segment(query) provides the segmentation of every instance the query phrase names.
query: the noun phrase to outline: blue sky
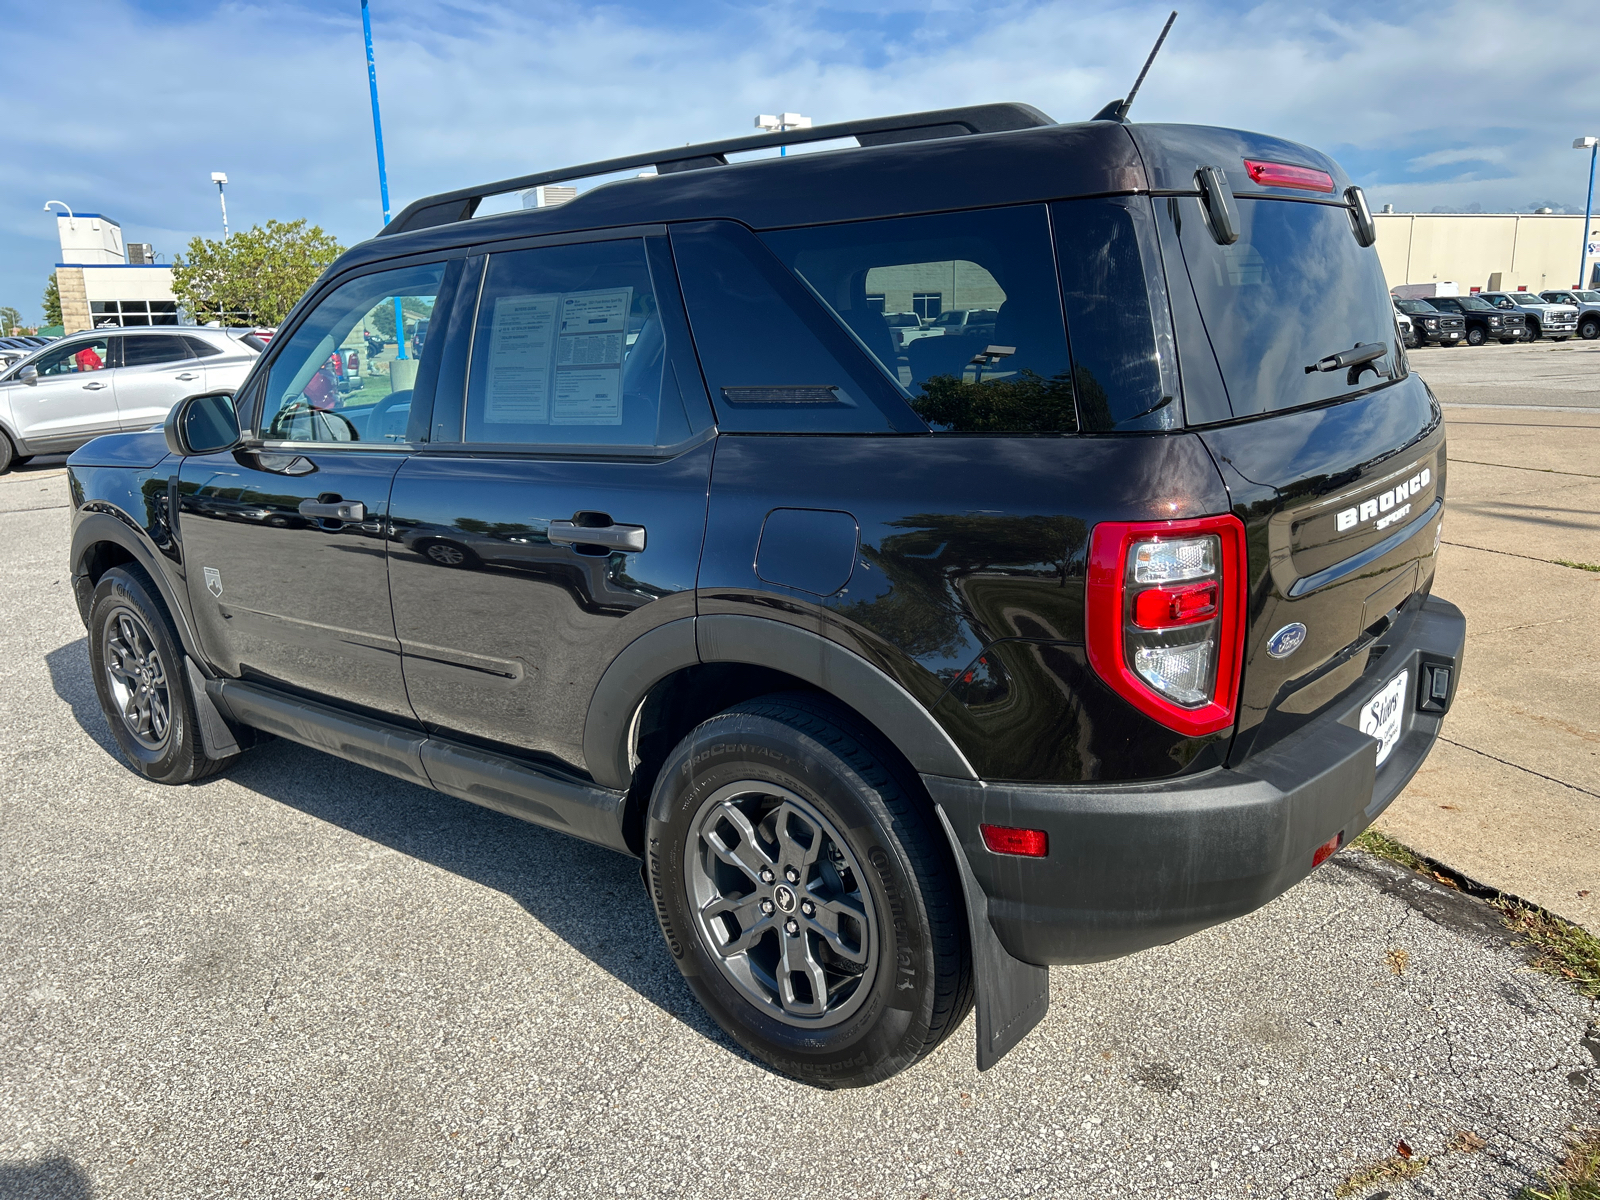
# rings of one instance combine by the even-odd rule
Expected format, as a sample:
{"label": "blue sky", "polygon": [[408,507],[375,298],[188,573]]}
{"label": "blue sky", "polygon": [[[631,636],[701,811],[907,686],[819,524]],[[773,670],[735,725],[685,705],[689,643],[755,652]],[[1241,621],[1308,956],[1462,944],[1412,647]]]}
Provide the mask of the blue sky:
{"label": "blue sky", "polygon": [[[1083,118],[1126,90],[1167,13],[1169,4],[985,3],[954,0],[750,4],[719,0],[603,4],[544,0],[371,0],[393,209],[425,193],[569,163],[743,133],[756,113],[789,109],[823,121],[996,100],[1029,101],[1060,120]],[[41,210],[47,198],[118,218],[129,241],[151,241],[167,262],[192,236],[221,234],[212,170],[226,170],[231,227],[305,216],[351,244],[381,225],[358,0],[77,0],[66,7],[0,0],[6,52],[0,78],[0,300],[36,320],[44,281],[57,257],[54,221]],[[1582,211],[1587,166],[1570,142],[1600,123],[1583,105],[1592,81],[1590,39],[1562,6],[1520,7],[1490,1],[1259,6],[1187,2],[1133,112],[1136,119],[1231,125],[1287,136],[1332,152],[1367,189],[1374,206],[1529,211],[1540,203]]]}

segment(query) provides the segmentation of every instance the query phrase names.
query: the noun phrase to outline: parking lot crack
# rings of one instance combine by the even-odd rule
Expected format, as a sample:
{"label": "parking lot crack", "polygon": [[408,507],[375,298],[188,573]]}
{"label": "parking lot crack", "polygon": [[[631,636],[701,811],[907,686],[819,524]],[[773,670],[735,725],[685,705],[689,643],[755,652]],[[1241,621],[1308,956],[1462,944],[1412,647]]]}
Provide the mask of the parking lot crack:
{"label": "parking lot crack", "polygon": [[1517,770],[1600,800],[1600,793],[1573,783],[1539,772],[1441,735],[1440,741],[1492,760]]}

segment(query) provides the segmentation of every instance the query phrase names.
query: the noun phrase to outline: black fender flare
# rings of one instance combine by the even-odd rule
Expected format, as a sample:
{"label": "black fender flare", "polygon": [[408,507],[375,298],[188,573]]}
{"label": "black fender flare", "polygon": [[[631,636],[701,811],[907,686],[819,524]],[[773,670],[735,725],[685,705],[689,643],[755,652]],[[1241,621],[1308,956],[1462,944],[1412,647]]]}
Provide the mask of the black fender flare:
{"label": "black fender flare", "polygon": [[131,526],[127,517],[102,510],[82,514],[73,531],[69,570],[76,581],[86,575],[85,561],[94,545],[107,542],[115,544],[127,552],[152,580],[172,618],[185,654],[205,671],[209,667],[194,630],[187,595],[175,585],[162,564],[161,557],[142,530]]}
{"label": "black fender flare", "polygon": [[584,728],[584,757],[592,777],[603,786],[626,789],[632,778],[630,726],[649,690],[674,671],[703,663],[734,663],[771,668],[799,678],[846,703],[887,737],[919,773],[974,779],[978,778],[968,759],[930,712],[893,678],[851,650],[815,632],[768,618],[716,613],[671,621],[647,632],[624,649],[604,672],[590,701]]}

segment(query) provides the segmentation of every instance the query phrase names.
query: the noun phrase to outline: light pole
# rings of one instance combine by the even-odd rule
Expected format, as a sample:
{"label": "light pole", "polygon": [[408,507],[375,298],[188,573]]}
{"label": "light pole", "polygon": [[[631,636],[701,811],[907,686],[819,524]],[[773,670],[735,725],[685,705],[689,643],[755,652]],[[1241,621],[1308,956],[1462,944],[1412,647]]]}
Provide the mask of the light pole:
{"label": "light pole", "polygon": [[1573,149],[1589,149],[1591,153],[1591,162],[1588,189],[1586,195],[1586,207],[1584,224],[1582,232],[1582,247],[1580,255],[1580,269],[1576,287],[1581,289],[1586,286],[1585,279],[1590,233],[1589,225],[1591,218],[1597,151],[1600,151],[1600,139],[1591,135],[1573,140]]}
{"label": "light pole", "polygon": [[[365,43],[380,190],[384,225],[390,222],[390,206],[376,76],[375,59],[372,37],[368,0],[361,0],[361,10]],[[397,359],[403,360],[407,359],[402,303],[401,298],[397,296],[394,300],[397,352]]]}
{"label": "light pole", "polygon": [[[770,132],[781,132],[793,129],[811,128],[812,118],[796,113],[785,112],[776,115],[760,114],[755,119],[754,126]],[[780,156],[786,156],[787,146],[780,146]]]}
{"label": "light pole", "polygon": [[213,171],[210,180],[218,186],[221,209],[224,240],[229,236],[225,201],[224,188],[228,181],[227,175],[223,172]]}
{"label": "light pole", "polygon": [[53,200],[44,202],[43,210],[48,211],[52,205],[59,205],[65,210],[69,218],[69,228],[75,231],[75,219],[71,209],[64,202]]}

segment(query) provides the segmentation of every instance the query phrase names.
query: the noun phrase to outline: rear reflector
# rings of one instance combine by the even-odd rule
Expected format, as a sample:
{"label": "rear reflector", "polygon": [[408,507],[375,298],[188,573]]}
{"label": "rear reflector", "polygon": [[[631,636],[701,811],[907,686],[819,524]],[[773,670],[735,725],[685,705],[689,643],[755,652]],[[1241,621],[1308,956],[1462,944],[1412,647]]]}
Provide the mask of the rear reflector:
{"label": "rear reflector", "polygon": [[1048,837],[1046,831],[981,824],[980,829],[986,847],[993,853],[1033,857],[1045,857],[1048,852]]}
{"label": "rear reflector", "polygon": [[1334,192],[1334,181],[1330,175],[1320,170],[1292,165],[1244,159],[1244,165],[1252,180],[1259,185],[1330,193]]}
{"label": "rear reflector", "polygon": [[1344,834],[1343,830],[1314,850],[1312,868],[1317,868],[1337,851],[1342,846]]}

